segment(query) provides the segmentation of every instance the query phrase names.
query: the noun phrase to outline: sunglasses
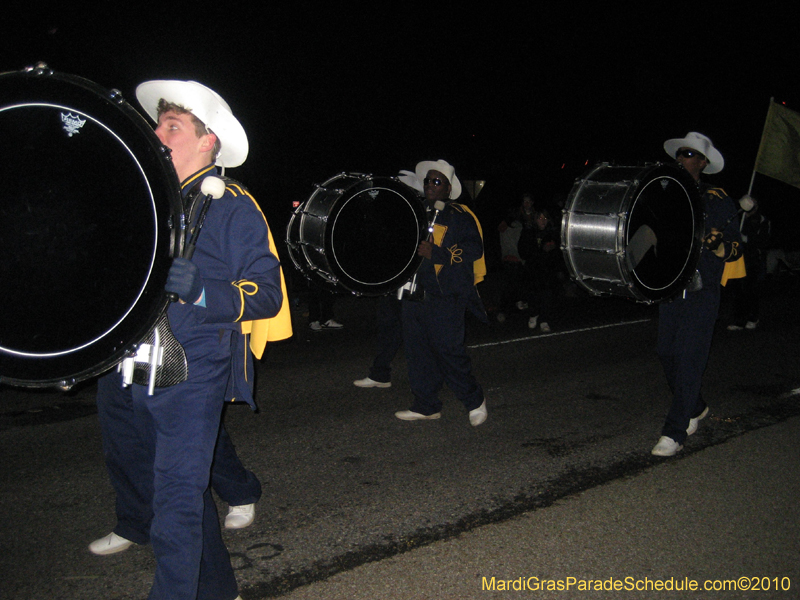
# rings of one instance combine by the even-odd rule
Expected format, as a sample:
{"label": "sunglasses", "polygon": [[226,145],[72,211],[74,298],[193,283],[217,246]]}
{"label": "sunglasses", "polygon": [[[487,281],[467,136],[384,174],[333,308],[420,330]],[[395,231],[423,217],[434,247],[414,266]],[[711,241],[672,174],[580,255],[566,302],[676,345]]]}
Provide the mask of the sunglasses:
{"label": "sunglasses", "polygon": [[445,182],[442,179],[438,178],[433,179],[429,178],[424,178],[423,183],[425,185],[433,185],[437,187],[444,185]]}
{"label": "sunglasses", "polygon": [[694,150],[688,149],[679,149],[676,154],[676,159],[680,156],[687,158],[692,158],[696,156],[706,161],[706,156]]}

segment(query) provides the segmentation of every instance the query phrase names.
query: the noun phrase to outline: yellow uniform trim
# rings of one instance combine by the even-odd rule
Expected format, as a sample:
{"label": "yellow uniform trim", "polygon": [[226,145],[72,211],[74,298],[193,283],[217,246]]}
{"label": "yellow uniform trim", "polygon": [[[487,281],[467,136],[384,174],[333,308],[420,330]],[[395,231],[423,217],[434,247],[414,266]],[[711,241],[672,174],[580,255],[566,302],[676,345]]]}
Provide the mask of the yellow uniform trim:
{"label": "yellow uniform trim", "polygon": [[233,322],[238,322],[242,317],[244,312],[245,300],[246,302],[245,295],[252,296],[258,292],[258,285],[253,282],[245,280],[239,280],[241,281],[232,282],[232,285],[238,289],[240,293],[240,299],[241,307],[239,315]]}
{"label": "yellow uniform trim", "polygon": [[[245,321],[241,322],[242,333],[250,336],[250,348],[256,358],[260,359],[268,342],[281,340],[290,338],[293,333],[292,328],[290,307],[288,294],[282,269],[280,269],[280,280],[282,296],[281,308],[275,317],[265,319]],[[253,197],[245,190],[237,185],[227,187],[237,189],[239,193],[248,196],[261,214],[268,229],[268,235],[269,249],[276,258],[279,256],[271,231],[260,207]]]}
{"label": "yellow uniform trim", "polygon": [[746,275],[746,271],[744,259],[743,255],[738,260],[725,263],[721,281],[721,286],[726,286],[726,284],[729,279],[744,278]]}

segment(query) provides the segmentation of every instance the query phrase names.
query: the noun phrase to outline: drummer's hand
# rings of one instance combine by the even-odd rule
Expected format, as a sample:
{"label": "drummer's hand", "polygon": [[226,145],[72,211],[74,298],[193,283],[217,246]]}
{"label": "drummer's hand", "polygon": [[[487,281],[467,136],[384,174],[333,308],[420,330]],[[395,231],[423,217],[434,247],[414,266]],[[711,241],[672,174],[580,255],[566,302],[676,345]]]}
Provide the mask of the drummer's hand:
{"label": "drummer's hand", "polygon": [[431,260],[432,254],[432,250],[433,244],[426,240],[422,240],[419,244],[417,252],[418,255]]}
{"label": "drummer's hand", "polygon": [[181,301],[188,303],[193,303],[200,299],[203,289],[203,280],[196,265],[194,265],[189,259],[179,257],[174,259],[169,271],[166,284],[164,289],[168,292],[177,294]]}
{"label": "drummer's hand", "polygon": [[716,229],[712,228],[710,233],[702,240],[705,247],[713,252],[717,256],[721,258],[725,257],[725,249],[722,243],[723,239],[723,234]]}

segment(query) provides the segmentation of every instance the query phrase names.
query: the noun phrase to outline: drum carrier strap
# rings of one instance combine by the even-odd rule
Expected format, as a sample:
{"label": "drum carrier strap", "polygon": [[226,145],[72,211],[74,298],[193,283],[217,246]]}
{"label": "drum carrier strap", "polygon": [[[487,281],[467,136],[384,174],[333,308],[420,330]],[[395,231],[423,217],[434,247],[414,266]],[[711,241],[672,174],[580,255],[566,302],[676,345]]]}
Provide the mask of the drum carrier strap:
{"label": "drum carrier strap", "polygon": [[[155,387],[168,387],[184,381],[188,378],[188,362],[183,348],[175,337],[170,328],[166,310],[165,309],[154,328],[137,348],[136,354],[123,360],[118,369],[123,373],[123,385],[134,383],[148,386],[148,393],[152,395]],[[185,237],[189,241],[183,245],[182,257],[191,258],[199,232],[211,201],[210,197],[203,194],[201,190],[203,179],[198,179],[183,200]],[[227,183],[231,179],[224,177],[218,177]]]}

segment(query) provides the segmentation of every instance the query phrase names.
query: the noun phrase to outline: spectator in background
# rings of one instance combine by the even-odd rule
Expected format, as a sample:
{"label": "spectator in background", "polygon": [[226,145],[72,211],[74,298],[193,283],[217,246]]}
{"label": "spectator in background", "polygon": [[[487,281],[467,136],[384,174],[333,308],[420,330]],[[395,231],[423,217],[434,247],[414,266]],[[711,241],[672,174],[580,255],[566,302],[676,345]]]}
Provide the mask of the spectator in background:
{"label": "spectator in background", "polygon": [[523,300],[524,262],[519,254],[518,244],[525,221],[532,227],[534,212],[532,198],[529,194],[525,194],[520,204],[516,209],[512,210],[498,226],[501,254],[502,277],[498,311],[496,317],[499,322],[504,322],[506,318],[506,313],[515,306],[522,311],[525,307]]}
{"label": "spectator in background", "polygon": [[558,239],[559,233],[547,210],[535,211],[533,228],[523,229],[518,244],[519,254],[524,262],[525,284],[523,300],[528,306],[529,313],[528,328],[534,329],[538,326],[544,334],[550,332],[550,313],[554,297],[559,285],[558,277],[560,256]]}

